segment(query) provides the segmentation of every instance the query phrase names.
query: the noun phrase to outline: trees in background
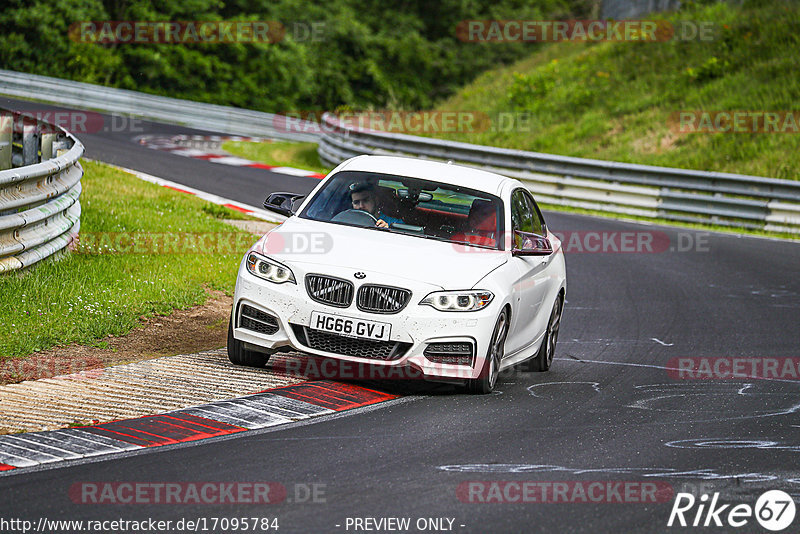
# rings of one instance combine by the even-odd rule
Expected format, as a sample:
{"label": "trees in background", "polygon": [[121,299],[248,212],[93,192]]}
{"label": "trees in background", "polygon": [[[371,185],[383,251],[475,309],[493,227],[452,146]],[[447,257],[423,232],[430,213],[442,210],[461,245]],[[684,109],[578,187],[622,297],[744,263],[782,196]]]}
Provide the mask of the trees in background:
{"label": "trees in background", "polygon": [[[428,108],[488,68],[514,60],[531,51],[530,44],[465,43],[456,37],[456,25],[463,20],[567,18],[587,17],[596,6],[595,0],[384,0],[331,0],[321,4],[291,0],[190,0],[179,2],[160,0],[5,0],[6,6],[0,14],[0,68],[52,76],[175,97],[275,112],[298,110],[334,109],[344,106],[356,109],[381,108]],[[101,44],[84,42],[69,37],[71,24],[83,21],[279,21],[287,33],[276,43],[253,42],[217,44],[199,43],[171,44],[137,43]]]}

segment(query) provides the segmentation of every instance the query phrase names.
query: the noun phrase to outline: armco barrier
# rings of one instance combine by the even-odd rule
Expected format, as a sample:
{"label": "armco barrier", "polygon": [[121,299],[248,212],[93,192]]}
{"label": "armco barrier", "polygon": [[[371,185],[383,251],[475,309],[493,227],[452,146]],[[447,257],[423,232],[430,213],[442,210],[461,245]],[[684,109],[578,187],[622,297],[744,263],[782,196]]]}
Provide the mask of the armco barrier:
{"label": "armco barrier", "polygon": [[552,204],[685,222],[693,222],[800,234],[800,181],[784,180],[762,177],[612,162],[498,148],[444,140],[355,128],[326,113],[323,117],[322,134],[318,150],[319,156],[327,164],[333,166],[348,158],[362,154],[400,155],[440,160],[449,160],[516,178],[526,184],[539,201]]}
{"label": "armco barrier", "polygon": [[160,122],[174,123],[200,129],[236,135],[279,138],[288,140],[318,142],[319,135],[307,132],[313,129],[301,127],[305,121],[292,121],[296,131],[288,131],[281,116],[268,113],[165,97],[61,79],[5,70],[0,70],[0,94],[25,98],[33,98],[63,106],[70,106],[120,114],[128,114]]}
{"label": "armco barrier", "polygon": [[27,118],[17,113],[0,110],[0,273],[29,266],[67,247],[79,230],[81,179],[84,174],[78,160],[84,152],[84,146],[72,135],[60,128]]}
{"label": "armco barrier", "polygon": [[[0,94],[39,99],[67,106],[85,107],[115,113],[127,113],[164,122],[169,122],[236,135],[249,135],[319,143],[318,153],[324,162],[332,166],[358,154],[392,154],[452,161],[493,171],[519,179],[528,185],[540,201],[553,204],[654,218],[800,234],[800,181],[782,180],[763,177],[621,163],[504,149],[407,135],[356,129],[340,123],[332,115],[323,116],[323,128],[294,118],[288,128],[285,116],[194,102],[16,72],[0,70]],[[5,155],[0,141],[0,162]],[[24,158],[32,157],[28,149]]]}

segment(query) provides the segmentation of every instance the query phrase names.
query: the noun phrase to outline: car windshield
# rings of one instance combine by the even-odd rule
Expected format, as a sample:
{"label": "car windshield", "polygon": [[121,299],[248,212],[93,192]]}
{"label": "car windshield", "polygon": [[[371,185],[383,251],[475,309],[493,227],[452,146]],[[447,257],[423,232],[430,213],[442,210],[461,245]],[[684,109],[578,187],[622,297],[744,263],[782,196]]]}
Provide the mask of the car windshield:
{"label": "car windshield", "polygon": [[301,218],[406,234],[481,247],[502,249],[503,215],[502,201],[497,197],[488,193],[423,179],[355,171],[342,171],[330,179],[312,198],[300,215]]}

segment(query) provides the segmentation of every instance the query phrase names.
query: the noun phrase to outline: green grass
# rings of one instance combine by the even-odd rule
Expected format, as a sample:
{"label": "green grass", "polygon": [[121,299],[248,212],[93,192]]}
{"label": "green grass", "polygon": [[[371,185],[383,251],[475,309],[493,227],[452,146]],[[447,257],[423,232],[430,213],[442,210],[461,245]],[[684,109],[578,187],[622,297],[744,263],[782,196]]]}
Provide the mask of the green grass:
{"label": "green grass", "polygon": [[219,219],[248,220],[261,220],[236,210],[233,210],[224,206],[210,203],[206,203],[200,208],[204,213],[214,218]]}
{"label": "green grass", "polygon": [[94,344],[107,335],[123,335],[138,324],[141,316],[164,315],[177,308],[185,308],[205,303],[210,288],[232,294],[240,257],[255,238],[222,222],[220,218],[235,217],[234,212],[225,208],[211,207],[207,202],[141,181],[126,173],[96,162],[85,162],[82,194],[81,237],[94,236],[96,244],[102,244],[101,233],[109,232],[113,236],[128,232],[135,235],[199,233],[221,233],[236,240],[235,253],[202,253],[202,244],[187,242],[179,249],[189,253],[135,254],[131,253],[99,254],[71,253],[56,261],[45,261],[22,272],[0,276],[0,292],[5,305],[0,308],[0,359],[19,357],[57,345],[73,343]]}
{"label": "green grass", "polygon": [[703,6],[688,1],[684,9],[667,17],[671,20],[713,21],[712,42],[691,41],[578,43],[568,42],[544,45],[529,57],[510,66],[488,72],[437,107],[444,110],[481,111],[497,118],[498,114],[531,114],[531,128],[514,126],[470,133],[450,133],[437,136],[467,142],[588,158],[793,179],[800,178],[800,133],[677,133],[670,128],[670,115],[681,110],[747,110],[800,111],[800,79],[797,60],[800,55],[800,4],[796,2],[745,2],[743,7],[721,2]]}
{"label": "green grass", "polygon": [[259,143],[249,142],[228,141],[223,144],[222,148],[232,154],[249,160],[264,163],[269,165],[294,167],[319,173],[326,174],[332,169],[323,165],[317,154],[317,145],[313,143],[275,142],[263,142]]}

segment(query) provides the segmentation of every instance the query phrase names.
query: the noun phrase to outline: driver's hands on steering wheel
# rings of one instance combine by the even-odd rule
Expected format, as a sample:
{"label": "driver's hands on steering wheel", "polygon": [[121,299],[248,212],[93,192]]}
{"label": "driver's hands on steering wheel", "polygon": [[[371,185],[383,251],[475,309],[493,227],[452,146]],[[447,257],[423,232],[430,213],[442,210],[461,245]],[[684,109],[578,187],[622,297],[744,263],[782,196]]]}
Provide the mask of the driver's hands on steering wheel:
{"label": "driver's hands on steering wheel", "polygon": [[343,222],[352,224],[356,224],[360,226],[368,226],[373,223],[378,228],[384,228],[388,229],[389,225],[386,221],[379,219],[371,213],[365,210],[357,209],[347,209],[339,213],[332,218],[331,221],[338,222]]}

